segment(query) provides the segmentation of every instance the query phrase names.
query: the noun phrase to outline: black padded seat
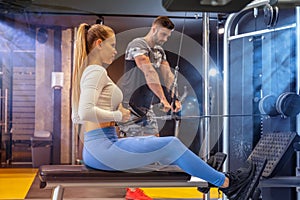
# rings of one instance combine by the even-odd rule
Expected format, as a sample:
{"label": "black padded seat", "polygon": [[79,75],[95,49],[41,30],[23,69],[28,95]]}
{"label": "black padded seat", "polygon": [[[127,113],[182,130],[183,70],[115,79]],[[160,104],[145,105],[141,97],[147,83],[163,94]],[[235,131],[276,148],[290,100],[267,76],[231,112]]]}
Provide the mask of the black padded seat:
{"label": "black padded seat", "polygon": [[89,187],[116,188],[139,187],[207,187],[207,182],[202,180],[190,181],[192,177],[176,166],[149,165],[144,167],[125,172],[126,171],[105,171],[92,169],[82,165],[42,165],[39,169],[40,188],[52,188],[52,193],[51,200],[63,200],[64,188],[69,187]]}
{"label": "black padded seat", "polygon": [[[135,169],[130,171],[105,171],[92,169],[87,167],[83,165],[44,165],[39,168],[40,188],[44,188],[50,184],[55,185],[58,183],[61,185],[73,185],[73,183],[90,183],[94,182],[96,186],[118,187],[141,186],[149,186],[153,187],[161,184],[164,185],[172,186],[177,184],[181,186],[184,182],[188,185],[196,185],[193,183],[189,183],[191,176],[180,169],[176,166],[149,165],[144,167]],[[208,184],[204,182],[203,183]]]}

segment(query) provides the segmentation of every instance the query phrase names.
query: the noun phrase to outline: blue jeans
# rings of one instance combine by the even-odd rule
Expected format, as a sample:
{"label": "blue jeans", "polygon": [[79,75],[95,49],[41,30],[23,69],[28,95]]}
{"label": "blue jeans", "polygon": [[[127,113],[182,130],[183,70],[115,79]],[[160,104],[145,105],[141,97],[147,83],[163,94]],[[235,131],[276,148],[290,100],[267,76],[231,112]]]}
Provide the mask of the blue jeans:
{"label": "blue jeans", "polygon": [[115,171],[123,171],[132,169],[159,162],[164,165],[176,165],[178,166],[187,173],[191,175],[205,180],[214,185],[219,186],[223,185],[226,176],[222,173],[217,171],[210,166],[186,147],[178,138],[172,136],[168,137],[162,137],[148,136],[138,137],[118,138],[115,127],[108,127],[106,128],[98,129],[87,132],[84,136],[83,161],[86,165],[96,169]]}

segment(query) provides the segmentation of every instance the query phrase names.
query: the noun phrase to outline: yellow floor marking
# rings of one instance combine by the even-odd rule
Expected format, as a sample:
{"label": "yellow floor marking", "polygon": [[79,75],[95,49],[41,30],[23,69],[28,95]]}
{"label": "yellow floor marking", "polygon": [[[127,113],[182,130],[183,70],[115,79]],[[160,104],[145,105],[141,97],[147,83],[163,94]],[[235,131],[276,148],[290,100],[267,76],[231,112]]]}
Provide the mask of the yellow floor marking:
{"label": "yellow floor marking", "polygon": [[26,195],[29,190],[38,170],[37,169],[25,168],[3,168],[1,169],[0,170],[0,199],[23,199],[27,196]]}

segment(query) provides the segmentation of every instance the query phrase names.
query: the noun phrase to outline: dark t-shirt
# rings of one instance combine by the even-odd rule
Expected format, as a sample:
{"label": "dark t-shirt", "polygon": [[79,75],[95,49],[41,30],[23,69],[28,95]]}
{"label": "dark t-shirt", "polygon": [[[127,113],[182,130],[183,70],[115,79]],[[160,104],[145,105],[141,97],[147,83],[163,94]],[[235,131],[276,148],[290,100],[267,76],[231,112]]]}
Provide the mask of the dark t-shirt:
{"label": "dark t-shirt", "polygon": [[136,38],[129,43],[126,50],[125,55],[125,73],[122,79],[121,86],[124,96],[123,105],[128,108],[128,106],[149,109],[151,104],[159,103],[159,100],[147,85],[145,77],[143,73],[137,66],[134,59],[135,57],[140,55],[144,55],[148,56],[153,66],[160,76],[160,68],[162,61],[166,60],[166,55],[162,47],[156,44],[153,49],[148,45],[144,38]]}

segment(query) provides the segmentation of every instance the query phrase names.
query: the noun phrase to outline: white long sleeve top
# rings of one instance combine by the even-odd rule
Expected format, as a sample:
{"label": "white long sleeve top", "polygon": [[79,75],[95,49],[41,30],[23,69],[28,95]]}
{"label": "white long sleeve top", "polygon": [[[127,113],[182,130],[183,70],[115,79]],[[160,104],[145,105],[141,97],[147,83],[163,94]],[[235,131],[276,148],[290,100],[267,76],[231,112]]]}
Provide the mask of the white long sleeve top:
{"label": "white long sleeve top", "polygon": [[116,84],[109,77],[105,68],[99,65],[89,65],[84,71],[80,83],[80,88],[81,92],[79,102],[78,110],[74,109],[72,115],[73,122],[78,123],[86,121],[97,123],[105,122],[110,121],[122,121],[122,113],[118,109],[118,107],[121,102],[123,98],[122,92]]}

